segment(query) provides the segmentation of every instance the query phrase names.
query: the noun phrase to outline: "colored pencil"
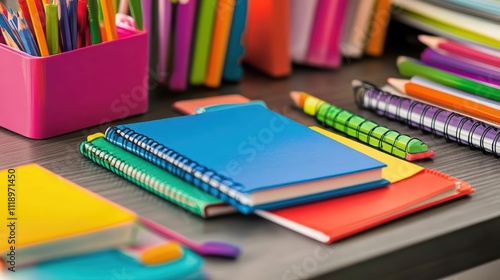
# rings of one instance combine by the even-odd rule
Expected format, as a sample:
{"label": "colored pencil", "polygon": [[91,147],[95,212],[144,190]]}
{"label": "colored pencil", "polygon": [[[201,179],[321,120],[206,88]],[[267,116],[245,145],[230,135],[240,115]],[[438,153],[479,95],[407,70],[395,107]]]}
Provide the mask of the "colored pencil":
{"label": "colored pencil", "polygon": [[68,8],[67,4],[65,0],[59,0],[60,16],[59,24],[62,42],[62,50],[63,52],[70,51],[74,49],[74,47],[72,44],[71,34],[68,13]]}
{"label": "colored pencil", "polygon": [[7,7],[1,2],[0,3],[0,13],[3,13],[6,18],[8,15],[7,13],[8,11]]}
{"label": "colored pencil", "polygon": [[78,47],[78,26],[77,5],[77,0],[69,0],[68,5],[68,17],[70,29],[71,38],[71,42],[73,49],[77,49]]}
{"label": "colored pencil", "polygon": [[29,37],[31,34],[28,27],[27,26],[23,21],[20,21],[19,24],[19,32],[26,51],[29,54],[33,56],[38,56],[38,54],[36,50],[35,52],[34,46]]}
{"label": "colored pencil", "polygon": [[447,72],[476,81],[494,85],[496,86],[500,86],[500,68],[497,68],[490,65],[487,65],[452,55],[447,55],[430,48],[426,48],[424,52],[421,55],[421,60],[428,65]]}
{"label": "colored pencil", "polygon": [[[33,34],[29,28],[24,31],[24,32],[29,44],[30,48],[35,52],[36,56],[40,56],[40,52],[37,43],[36,45],[36,41],[34,38]],[[27,27],[27,23],[25,19],[22,14],[23,13],[20,13],[19,18],[21,22],[23,22]]]}
{"label": "colored pencil", "polygon": [[472,48],[443,38],[425,35],[421,35],[417,37],[422,43],[433,49],[441,50],[476,61],[495,66],[500,68],[500,58],[483,52],[477,49]]}
{"label": "colored pencil", "polygon": [[81,48],[86,46],[88,41],[89,31],[88,15],[87,4],[87,0],[78,0],[78,7],[77,12],[78,22],[77,27],[78,25],[78,45],[77,43],[78,48]]}
{"label": "colored pencil", "polygon": [[[49,54],[47,43],[45,36],[45,34],[38,11],[36,3],[36,0],[27,0],[27,2],[29,10],[33,24],[35,32],[35,34],[39,49],[42,57],[48,56]],[[64,0],[63,1],[60,2],[64,2]],[[44,19],[45,21],[45,16]]]}
{"label": "colored pencil", "polygon": [[131,10],[131,14],[135,21],[136,25],[138,29],[143,30],[143,18],[142,13],[141,0],[128,0],[130,9]]}
{"label": "colored pencil", "polygon": [[484,84],[467,79],[433,68],[422,63],[417,60],[402,56],[400,56],[397,61],[397,65],[401,74],[405,76],[420,76],[444,85],[454,88],[496,101],[500,101],[500,89],[498,88],[488,86]]}
{"label": "colored pencil", "polygon": [[[17,30],[13,28],[9,22],[7,17],[5,15],[6,10],[1,6],[0,7],[0,27],[4,29],[15,44],[17,48],[22,48],[22,44],[20,41],[19,36],[17,36]],[[7,36],[3,36],[7,43],[9,43]],[[8,16],[8,11],[7,14]]]}
{"label": "colored pencil", "polygon": [[100,1],[104,19],[104,26],[106,30],[106,40],[108,41],[112,41],[117,39],[118,37],[116,27],[115,18],[115,14],[113,14],[113,10],[111,0],[102,0]]}
{"label": "colored pencil", "polygon": [[44,32],[45,32],[46,28],[46,18],[45,14],[44,5],[42,1],[43,0],[35,0],[36,8],[38,12],[38,16],[39,16],[42,27]]}
{"label": "colored pencil", "polygon": [[14,14],[15,12],[10,8],[9,7],[8,16],[8,22],[12,31],[14,41],[18,46],[21,51],[25,51],[24,45],[22,42],[21,36],[20,35],[18,31],[18,20],[16,16]]}
{"label": "colored pencil", "polygon": [[2,28],[2,33],[5,40],[8,46],[9,46],[15,49],[20,50],[18,46],[14,41],[13,39],[8,33],[6,29]]}
{"label": "colored pencil", "polygon": [[448,109],[471,115],[475,117],[483,118],[500,124],[500,110],[498,110],[474,101],[465,99],[440,91],[427,87],[413,83],[408,80],[390,78],[386,81],[401,92],[407,94],[408,96],[412,96],[435,105],[442,106]]}
{"label": "colored pencil", "polygon": [[22,14],[26,21],[29,28],[33,35],[34,33],[34,29],[33,24],[31,18],[26,0],[18,0],[18,3],[21,10]]}
{"label": "colored pencil", "polygon": [[46,14],[46,21],[47,19],[46,28],[47,38],[49,51],[50,55],[59,53],[59,39],[60,35],[59,31],[58,10],[58,6],[55,4],[45,4]]}
{"label": "colored pencil", "polygon": [[18,20],[16,16],[15,17],[15,12],[9,6],[8,11],[8,20],[11,25],[12,28],[16,30],[18,29]]}
{"label": "colored pencil", "polygon": [[[128,14],[129,5],[128,0],[121,0],[119,7],[119,13],[124,14]],[[158,1],[161,2],[163,2],[163,0]]]}
{"label": "colored pencil", "polygon": [[101,43],[101,35],[99,23],[98,8],[98,0],[88,0],[87,3],[89,24],[92,44],[97,44]]}

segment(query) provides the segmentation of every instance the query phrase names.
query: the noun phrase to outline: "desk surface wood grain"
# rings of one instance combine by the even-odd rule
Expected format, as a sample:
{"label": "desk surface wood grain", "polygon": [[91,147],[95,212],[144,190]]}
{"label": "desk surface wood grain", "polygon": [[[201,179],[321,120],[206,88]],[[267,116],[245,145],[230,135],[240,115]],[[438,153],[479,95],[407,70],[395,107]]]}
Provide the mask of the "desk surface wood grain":
{"label": "desk surface wood grain", "polygon": [[346,61],[341,70],[329,71],[296,66],[291,77],[280,79],[271,79],[249,68],[240,84],[226,84],[219,89],[195,88],[183,93],[172,93],[151,82],[150,110],[146,114],[115,122],[113,124],[133,122],[176,116],[171,107],[173,101],[232,93],[240,93],[252,99],[262,99],[274,110],[306,125],[316,125],[314,120],[291,106],[288,94],[291,90],[307,91],[334,104],[392,128],[422,139],[437,153],[435,159],[420,162],[423,166],[441,171],[469,182],[478,191],[471,196],[412,215],[362,233],[330,245],[324,245],[287,229],[255,216],[234,215],[205,221],[149,193],[94,164],[79,154],[78,145],[88,134],[104,130],[109,123],[46,140],[30,140],[0,128],[0,169],[31,163],[37,163],[85,187],[181,233],[195,240],[223,240],[240,245],[243,251],[241,258],[236,261],[208,259],[205,268],[212,279],[301,279],[313,277],[333,277],[354,279],[370,275],[372,279],[427,278],[441,277],[479,264],[500,256],[500,191],[498,176],[499,162],[497,158],[410,128],[396,121],[391,121],[355,107],[350,84],[351,79],[364,79],[383,86],[387,77],[399,77],[395,65],[396,53],[418,56],[421,47],[404,43],[391,47],[381,59],[365,58],[359,61]]}

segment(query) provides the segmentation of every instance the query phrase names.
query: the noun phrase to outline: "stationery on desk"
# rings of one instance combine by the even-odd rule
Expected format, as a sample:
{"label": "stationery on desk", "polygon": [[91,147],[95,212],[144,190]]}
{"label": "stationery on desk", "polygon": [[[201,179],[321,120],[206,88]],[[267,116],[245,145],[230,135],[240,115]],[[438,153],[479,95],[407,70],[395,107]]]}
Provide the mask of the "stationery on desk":
{"label": "stationery on desk", "polygon": [[291,71],[291,63],[289,47],[289,26],[290,22],[289,18],[290,6],[289,0],[277,0],[273,1],[248,1],[248,21],[244,39],[246,52],[245,53],[244,61],[263,72],[272,77],[281,77],[289,75]]}
{"label": "stationery on desk", "polygon": [[[12,9],[7,10],[3,4],[0,7],[0,25],[5,43],[9,46],[33,56],[40,56],[44,57],[81,48],[100,43],[104,37],[110,41],[118,38],[115,20],[115,9],[113,9],[111,0],[81,0],[59,1],[55,4],[45,3],[39,0],[18,0],[20,11],[15,13]],[[98,15],[102,8],[105,34],[101,34]]]}
{"label": "stationery on desk", "polygon": [[496,127],[451,111],[395,95],[377,88],[372,85],[355,80],[353,83],[354,99],[359,107],[375,111],[377,114],[401,121],[413,127],[419,128],[425,131],[444,137],[448,140],[456,142],[482,151],[486,153],[491,153],[496,156],[500,156],[500,130]]}
{"label": "stationery on desk", "polygon": [[500,68],[481,64],[474,61],[461,59],[461,58],[443,54],[433,50],[431,48],[427,48],[421,55],[421,60],[428,65],[453,74],[479,82],[496,86],[500,86]]}
{"label": "stationery on desk", "polygon": [[0,276],[7,280],[20,280],[43,279],[60,280],[75,279],[75,275],[80,279],[111,279],[124,278],[162,280],[187,279],[206,279],[202,270],[203,262],[202,258],[187,249],[183,249],[180,256],[175,260],[162,264],[151,266],[147,266],[140,263],[115,250],[105,250],[67,258],[50,261],[19,269],[15,273],[5,272],[0,272]]}
{"label": "stationery on desk", "polygon": [[343,36],[341,42],[341,51],[344,56],[354,58],[360,58],[364,52],[366,40],[369,33],[369,28],[372,23],[371,21],[376,1],[374,0],[355,0],[353,1],[349,1],[347,16],[348,23],[346,23],[346,27],[343,32]]}
{"label": "stationery on desk", "polygon": [[319,128],[311,128],[314,130],[383,162],[387,165],[383,170],[383,177],[392,183],[386,188],[381,188],[341,197],[327,199],[320,201],[271,211],[257,210],[257,215],[314,239],[324,243],[330,243],[379,225],[441,203],[467,195],[475,191],[465,182],[434,170],[426,169],[394,157],[354,141]]}
{"label": "stationery on desk", "polygon": [[399,12],[394,17],[407,24],[418,28],[433,34],[464,42],[496,49],[500,49],[500,36],[498,32],[498,24],[484,18],[443,8],[435,4],[420,0],[409,1],[401,0],[394,0],[394,5],[398,8]]}
{"label": "stationery on desk", "polygon": [[[106,140],[153,163],[194,185],[234,206],[244,214],[256,209],[272,209],[365,190],[383,186],[388,182],[380,177],[381,163],[342,145],[330,140],[287,118],[260,106],[247,106],[196,115],[111,127],[106,130]],[[332,156],[345,158],[341,165],[331,161]],[[273,161],[268,160],[269,153],[273,153]],[[301,157],[296,157],[296,151],[300,151]],[[156,152],[152,153],[151,147],[156,147]],[[176,130],[175,135],[166,132]]]}
{"label": "stationery on desk", "polygon": [[240,63],[245,51],[242,42],[242,35],[243,35],[246,23],[247,8],[248,4],[247,0],[237,0],[235,5],[234,12],[230,29],[229,40],[226,53],[222,75],[222,79],[225,81],[231,81],[233,82],[241,80],[243,76],[243,69]]}
{"label": "stationery on desk", "polygon": [[[135,229],[136,214],[97,195],[35,164],[31,164],[7,170],[0,171],[1,176],[7,178],[7,174],[14,174],[19,187],[15,189],[17,195],[20,199],[16,200],[16,211],[11,213],[13,217],[19,219],[19,227],[14,220],[14,228],[17,233],[16,238],[16,246],[17,266],[26,265],[49,259],[121,246],[132,242]],[[9,252],[10,245],[6,238],[0,242],[0,250],[3,256]],[[7,202],[7,192],[3,192],[0,197]],[[3,213],[7,214],[7,208]]]}
{"label": "stationery on desk", "polygon": [[236,94],[230,94],[226,95],[213,96],[209,97],[178,101],[173,104],[173,109],[180,113],[184,115],[188,115],[195,114],[197,108],[220,104],[226,104],[243,103],[251,101],[242,95]]}
{"label": "stationery on desk", "polygon": [[297,0],[291,0],[290,3],[290,53],[292,61],[296,63],[301,63],[305,62],[307,52],[311,35],[311,32],[315,16],[318,0],[311,0],[307,1]]}
{"label": "stationery on desk", "polygon": [[228,45],[230,30],[236,3],[236,0],[219,0],[216,11],[209,56],[205,81],[205,85],[209,87],[217,87],[220,85],[222,77],[224,61],[226,54]]}
{"label": "stationery on desk", "polygon": [[158,68],[157,66],[158,79],[162,84],[167,84],[170,70],[168,66],[169,64],[170,37],[171,28],[171,24],[172,6],[171,1],[167,0],[158,1]]}
{"label": "stationery on desk", "polygon": [[331,105],[324,101],[303,92],[291,92],[290,95],[294,103],[306,113],[314,117],[322,124],[343,132],[352,137],[354,137],[363,142],[380,149],[395,156],[409,160],[416,160],[426,158],[433,157],[434,153],[428,149],[427,145],[418,139],[410,137],[365,119],[350,112]]}
{"label": "stationery on desk", "polygon": [[500,101],[500,88],[489,86],[483,83],[460,77],[444,71],[433,68],[417,60],[402,56],[398,58],[397,65],[401,74],[405,76],[412,76],[417,75],[447,86],[448,86],[473,94],[496,101]]}
{"label": "stationery on desk", "polygon": [[373,14],[373,18],[366,44],[365,51],[366,54],[377,57],[382,55],[385,43],[387,32],[387,28],[390,20],[391,8],[392,0],[378,0]]}
{"label": "stationery on desk", "polygon": [[309,46],[306,57],[305,62],[309,64],[332,68],[336,68],[340,66],[342,59],[340,49],[341,32],[344,21],[344,16],[346,8],[348,4],[346,0],[335,0],[331,1],[327,0],[319,0],[316,8],[316,12],[310,38]]}
{"label": "stationery on desk", "polygon": [[194,38],[193,39],[193,51],[191,65],[190,84],[195,85],[202,85],[205,81],[209,56],[214,23],[217,5],[217,0],[207,0],[199,2],[199,11]]}
{"label": "stationery on desk", "polygon": [[198,0],[191,0],[186,3],[178,3],[176,6],[176,14],[173,38],[173,51],[175,54],[172,58],[172,66],[169,84],[169,88],[172,90],[185,90],[187,87],[189,72],[188,74],[189,69],[191,52],[191,43],[195,17]]}
{"label": "stationery on desk", "polygon": [[[473,95],[468,95],[464,98],[429,87],[418,84],[408,80],[389,78],[387,83],[406,95],[411,98],[424,102],[449,109],[464,114],[469,115],[482,120],[486,120],[486,122],[492,122],[497,125],[500,124],[500,103],[494,102],[478,102],[474,101]],[[495,108],[487,103],[491,103],[497,108]],[[432,83],[430,80],[426,83]],[[436,86],[440,86],[438,83]],[[452,90],[454,89],[450,88],[448,89]]]}
{"label": "stationery on desk", "polygon": [[438,51],[442,51],[474,61],[497,67],[500,67],[500,57],[491,54],[483,50],[462,44],[443,38],[424,35],[418,36],[419,41],[431,48]]}
{"label": "stationery on desk", "polygon": [[101,166],[122,177],[165,199],[180,206],[201,217],[206,218],[235,212],[234,208],[227,205],[223,201],[212,196],[195,187],[144,159],[122,149],[112,144],[104,138],[103,134],[98,133],[93,135],[88,136],[87,140],[80,144],[80,153]]}

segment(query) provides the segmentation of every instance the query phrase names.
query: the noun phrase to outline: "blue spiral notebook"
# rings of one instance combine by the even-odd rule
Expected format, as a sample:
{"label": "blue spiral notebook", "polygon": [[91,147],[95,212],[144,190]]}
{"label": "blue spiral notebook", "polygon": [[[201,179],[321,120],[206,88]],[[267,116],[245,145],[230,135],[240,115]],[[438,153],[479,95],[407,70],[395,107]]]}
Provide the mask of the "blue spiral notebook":
{"label": "blue spiral notebook", "polygon": [[135,154],[161,167],[234,206],[243,213],[247,214],[256,209],[274,209],[379,187],[389,183],[381,177],[381,170],[385,165],[378,161],[316,132],[301,124],[261,106],[245,106],[195,115],[178,117],[111,127],[106,130],[106,137],[110,142]]}

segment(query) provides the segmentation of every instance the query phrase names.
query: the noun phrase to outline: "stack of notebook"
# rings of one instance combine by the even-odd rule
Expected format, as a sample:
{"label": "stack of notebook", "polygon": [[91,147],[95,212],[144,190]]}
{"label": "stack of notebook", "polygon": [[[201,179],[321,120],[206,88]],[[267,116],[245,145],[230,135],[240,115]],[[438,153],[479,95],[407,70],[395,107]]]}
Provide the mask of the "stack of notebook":
{"label": "stack of notebook", "polygon": [[[125,125],[108,128],[104,137],[98,135],[81,144],[81,152],[98,163],[152,191],[202,216],[207,216],[211,212],[210,207],[217,207],[222,200],[246,214],[258,209],[274,209],[384,186],[388,183],[381,175],[382,163],[313,131],[298,123],[261,106],[244,106],[200,114]],[[126,155],[125,151],[134,154],[134,162],[122,157]],[[146,169],[146,162],[156,165],[159,169]],[[172,174],[188,182],[181,186],[180,180],[174,181]],[[203,192],[217,197],[211,200],[202,196]],[[123,150],[113,150],[111,144]],[[333,159],[343,158],[342,163]],[[189,189],[189,184],[196,186]],[[214,212],[226,211],[221,209]]]}
{"label": "stack of notebook", "polygon": [[228,213],[236,209],[243,213],[254,213],[319,241],[328,243],[411,213],[474,192],[467,183],[438,172],[424,169],[418,166],[337,135],[318,128],[310,129],[267,109],[258,101],[240,104],[209,107],[200,114],[126,125],[108,128],[105,135],[97,133],[81,143],[80,150],[82,154],[100,165],[150,191],[202,217],[208,217]]}
{"label": "stack of notebook", "polygon": [[152,69],[156,69],[152,75],[171,90],[181,91],[187,89],[188,85],[204,85],[210,87],[218,87],[222,81],[239,81],[242,77],[243,71],[240,65],[240,59],[244,51],[241,41],[246,22],[247,0],[205,0],[171,1],[167,0],[155,1],[148,0],[149,4],[146,8],[153,18],[158,18],[150,22],[157,22],[157,27],[150,27],[150,31],[157,31],[152,36],[157,38],[151,41],[159,43],[151,49],[157,50],[158,65],[152,65]]}

